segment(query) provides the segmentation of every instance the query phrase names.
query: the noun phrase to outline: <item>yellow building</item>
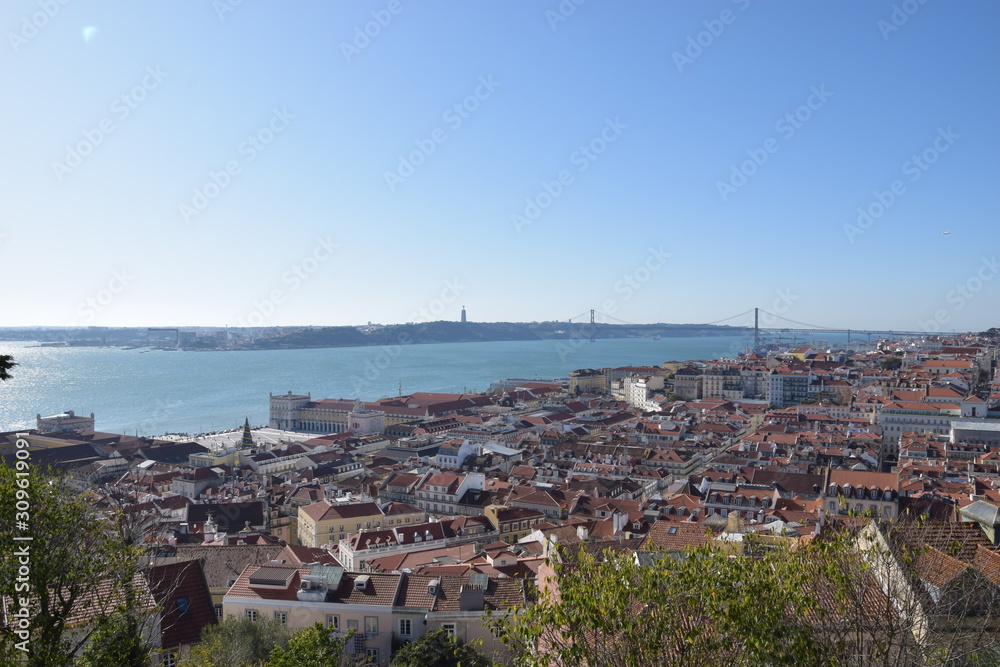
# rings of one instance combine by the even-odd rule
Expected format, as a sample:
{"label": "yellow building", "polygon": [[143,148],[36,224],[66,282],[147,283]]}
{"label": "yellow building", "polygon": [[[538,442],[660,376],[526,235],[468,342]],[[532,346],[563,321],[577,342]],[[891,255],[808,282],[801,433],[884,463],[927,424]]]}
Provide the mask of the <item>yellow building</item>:
{"label": "yellow building", "polygon": [[233,449],[216,453],[210,452],[206,452],[198,454],[191,454],[189,457],[189,464],[194,467],[214,467],[222,465],[226,465],[235,468],[238,462],[239,454],[237,449]]}
{"label": "yellow building", "polygon": [[591,393],[602,394],[607,391],[607,383],[605,374],[600,371],[592,369],[580,369],[571,371],[569,381],[569,393]]}
{"label": "yellow building", "polygon": [[533,531],[536,524],[541,523],[547,520],[546,516],[540,511],[523,508],[513,508],[501,505],[489,505],[484,509],[484,514],[499,533],[498,539],[509,544],[513,544]]}
{"label": "yellow building", "polygon": [[[89,438],[85,439],[76,439],[73,434],[51,435],[32,433],[23,433],[20,438],[28,442],[28,450],[33,451],[77,445],[89,442]],[[0,444],[0,453],[12,453],[15,448],[16,437],[12,435],[11,441]]]}
{"label": "yellow building", "polygon": [[425,512],[398,503],[394,505],[414,510],[401,513],[392,510],[386,515],[374,501],[351,503],[331,503],[325,500],[298,508],[298,523],[297,530],[299,542],[304,546],[321,547],[331,543],[336,544],[340,541],[361,530],[384,528],[425,522],[427,516]]}

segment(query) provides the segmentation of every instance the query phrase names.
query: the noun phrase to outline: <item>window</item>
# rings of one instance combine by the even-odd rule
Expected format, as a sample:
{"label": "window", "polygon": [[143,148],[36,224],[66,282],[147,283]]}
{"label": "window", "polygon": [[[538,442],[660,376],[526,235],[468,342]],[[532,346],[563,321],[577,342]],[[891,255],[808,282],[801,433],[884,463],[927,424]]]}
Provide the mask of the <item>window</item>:
{"label": "window", "polygon": [[245,617],[251,620],[255,622],[258,618],[258,611],[255,609],[245,609]]}
{"label": "window", "polygon": [[214,606],[216,619],[217,618],[219,619],[223,618],[223,605],[221,604],[215,604]]}
{"label": "window", "polygon": [[283,611],[274,611],[274,620],[281,623],[281,624],[286,625],[287,623],[287,612]]}
{"label": "window", "polygon": [[327,614],[326,617],[326,627],[333,630],[340,630],[340,624],[339,615]]}
{"label": "window", "polygon": [[444,623],[441,627],[449,637],[455,637],[456,623]]}
{"label": "window", "polygon": [[177,612],[179,615],[183,615],[189,611],[189,597],[178,597],[175,601]]}
{"label": "window", "polygon": [[162,657],[161,665],[164,667],[176,667],[178,663],[177,664],[177,659],[176,654],[170,653],[165,653]]}
{"label": "window", "polygon": [[366,659],[370,665],[371,664],[377,665],[379,662],[379,648],[366,648]]}
{"label": "window", "polygon": [[366,616],[364,620],[365,622],[365,633],[370,635],[374,635],[378,634],[378,617],[370,616]]}
{"label": "window", "polygon": [[358,621],[354,619],[347,620],[347,631],[353,630],[358,631],[359,627]]}
{"label": "window", "polygon": [[400,619],[399,624],[399,634],[402,636],[409,636],[411,633],[411,619]]}

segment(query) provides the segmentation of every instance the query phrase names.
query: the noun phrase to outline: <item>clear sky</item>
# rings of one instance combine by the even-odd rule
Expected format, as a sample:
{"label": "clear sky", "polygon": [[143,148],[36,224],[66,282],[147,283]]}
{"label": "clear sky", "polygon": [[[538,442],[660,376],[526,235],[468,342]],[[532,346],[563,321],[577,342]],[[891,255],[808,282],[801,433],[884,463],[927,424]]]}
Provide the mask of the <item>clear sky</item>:
{"label": "clear sky", "polygon": [[107,3],[67,0],[7,0],[2,10],[0,141],[0,325],[332,325],[458,319],[462,304],[477,321],[564,320],[594,309],[628,322],[714,322],[758,306],[802,322],[836,327],[965,330],[1000,325],[998,84],[1000,5],[990,0],[787,2],[436,1]]}

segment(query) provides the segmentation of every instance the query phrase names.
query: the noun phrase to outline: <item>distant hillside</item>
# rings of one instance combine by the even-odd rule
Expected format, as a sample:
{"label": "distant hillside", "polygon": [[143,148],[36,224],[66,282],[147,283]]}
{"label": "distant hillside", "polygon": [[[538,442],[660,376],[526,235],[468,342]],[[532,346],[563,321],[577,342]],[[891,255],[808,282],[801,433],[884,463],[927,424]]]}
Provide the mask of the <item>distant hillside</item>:
{"label": "distant hillside", "polygon": [[[590,337],[590,323],[573,324],[561,322],[515,323],[506,322],[490,323],[436,321],[418,324],[389,325],[382,327],[329,327],[295,331],[257,340],[252,347],[258,349],[329,347],[460,342],[514,341],[531,340],[553,340]],[[696,325],[653,324],[649,325],[620,325],[594,324],[594,337],[599,338],[717,336],[738,335],[748,330],[740,328]]]}

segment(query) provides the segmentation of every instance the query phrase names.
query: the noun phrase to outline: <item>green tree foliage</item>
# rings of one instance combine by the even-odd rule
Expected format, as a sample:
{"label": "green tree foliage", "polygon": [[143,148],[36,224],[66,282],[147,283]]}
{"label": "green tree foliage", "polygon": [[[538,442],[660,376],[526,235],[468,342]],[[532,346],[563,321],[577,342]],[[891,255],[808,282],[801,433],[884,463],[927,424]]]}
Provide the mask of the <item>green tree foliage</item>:
{"label": "green tree foliage", "polygon": [[416,641],[405,644],[396,654],[390,663],[391,667],[489,667],[491,663],[470,644],[461,645],[441,627],[427,632]]}
{"label": "green tree foliage", "polygon": [[902,365],[902,358],[898,356],[889,356],[879,360],[880,367],[885,370],[898,370]]}
{"label": "green tree foliage", "polygon": [[61,477],[41,472],[24,460],[18,460],[14,467],[0,466],[0,520],[5,536],[31,537],[30,541],[3,540],[0,544],[0,596],[7,596],[20,609],[22,600],[27,601],[30,618],[26,629],[31,641],[18,647],[23,640],[10,625],[0,630],[0,662],[15,656],[39,667],[57,667],[71,664],[106,618],[117,615],[136,628],[142,621],[141,615],[150,608],[148,593],[137,576],[139,550],[122,545],[89,498],[68,486]]}
{"label": "green tree foliage", "polygon": [[765,552],[762,558],[734,557],[717,547],[690,550],[680,557],[658,554],[641,564],[635,555],[607,553],[600,559],[584,552],[555,566],[559,592],[547,589],[533,607],[496,619],[496,632],[517,653],[517,664],[534,666],[579,664],[630,667],[653,665],[736,665],[827,664],[808,621],[823,612],[814,598],[807,593],[807,575],[799,553],[783,550]]}
{"label": "green tree foliage", "polygon": [[110,665],[128,665],[132,667],[148,667],[151,663],[149,648],[143,640],[141,619],[127,613],[117,613],[99,621],[98,625],[80,661],[77,663],[78,667],[106,667]]}
{"label": "green tree foliage", "polygon": [[601,665],[607,667],[638,667],[644,665],[851,665],[911,666],[991,664],[1000,649],[1000,583],[971,563],[987,555],[973,547],[963,563],[956,558],[968,548],[950,542],[954,524],[924,524],[915,520],[887,524],[873,521],[838,533],[828,528],[823,537],[786,547],[774,538],[745,539],[740,550],[713,546],[668,553],[577,555],[560,552],[561,561],[549,571],[541,570],[543,590],[536,605],[490,620],[491,627],[512,650],[515,664],[528,666]]}
{"label": "green tree foliage", "polygon": [[289,640],[286,648],[275,648],[268,663],[269,667],[326,667],[342,664],[348,660],[344,654],[344,647],[349,637],[354,634],[352,630],[346,637],[327,629],[320,621],[312,625],[295,633]]}
{"label": "green tree foliage", "polygon": [[276,649],[282,649],[289,644],[291,633],[285,625],[275,620],[252,620],[246,617],[228,616],[218,624],[207,626],[203,631],[200,643],[193,647],[191,653],[182,664],[194,667],[249,667],[267,664],[268,660]]}
{"label": "green tree foliage", "polygon": [[13,357],[9,355],[0,355],[0,381],[8,380],[12,377],[10,374],[10,370],[17,365],[13,360]]}

